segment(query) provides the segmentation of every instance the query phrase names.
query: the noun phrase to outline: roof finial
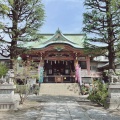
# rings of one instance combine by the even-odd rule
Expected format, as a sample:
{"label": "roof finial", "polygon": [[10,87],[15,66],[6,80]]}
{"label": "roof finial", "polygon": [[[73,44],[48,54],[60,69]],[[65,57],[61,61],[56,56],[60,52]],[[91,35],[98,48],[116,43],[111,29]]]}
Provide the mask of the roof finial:
{"label": "roof finial", "polygon": [[59,28],[59,26],[57,31],[55,32],[60,33],[61,33],[61,32]]}

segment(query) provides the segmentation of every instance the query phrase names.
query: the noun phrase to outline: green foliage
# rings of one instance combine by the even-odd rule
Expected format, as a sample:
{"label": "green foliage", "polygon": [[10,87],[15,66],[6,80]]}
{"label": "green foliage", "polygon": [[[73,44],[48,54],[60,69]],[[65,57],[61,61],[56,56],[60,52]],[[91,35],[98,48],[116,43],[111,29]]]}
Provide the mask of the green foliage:
{"label": "green foliage", "polygon": [[7,5],[3,4],[0,2],[0,14],[3,15],[8,13],[10,9],[9,8]]}
{"label": "green foliage", "polygon": [[81,92],[84,96],[85,95],[89,93],[89,88],[84,85],[82,85],[81,88]]}
{"label": "green foliage", "polygon": [[[95,48],[99,48],[101,47],[105,49],[107,49],[104,51],[106,52],[102,52],[103,56],[105,53],[108,58],[109,62],[109,69],[114,69],[114,64],[116,53],[116,48],[114,45],[117,43],[119,43],[120,37],[120,1],[118,0],[85,0],[84,4],[88,11],[83,14],[84,19],[83,21],[84,25],[83,30],[86,34],[87,32],[87,36],[90,35],[89,37],[90,38],[85,40],[85,48],[86,46],[89,48],[88,52],[92,50],[93,51],[99,51]],[[107,47],[102,47],[103,42]],[[100,47],[98,42],[100,42],[102,43]],[[97,53],[96,52],[92,52],[93,55]],[[94,41],[94,46],[93,44]],[[96,45],[95,43],[96,41]],[[107,53],[106,51],[107,50]],[[100,53],[101,55],[101,52]]]}
{"label": "green foliage", "polygon": [[[18,46],[24,47],[22,45],[26,44],[25,43],[25,42],[38,41],[42,38],[39,32],[41,27],[42,26],[44,22],[44,18],[45,14],[44,11],[44,7],[41,1],[42,0],[2,0],[4,1],[0,1],[0,30],[2,34],[1,34],[0,38],[0,42],[5,44],[1,44],[1,49],[0,53],[4,56],[6,52],[8,53],[7,57],[10,56],[10,59],[16,58],[18,53],[22,53],[24,50],[22,52],[18,52],[17,45],[17,43],[21,45]],[[4,47],[6,46],[3,45],[7,44],[6,47],[7,46],[5,50]],[[10,66],[12,69],[12,60]],[[6,40],[5,36],[9,36],[8,37]],[[9,50],[10,52],[9,54],[8,52]],[[7,18],[7,23],[6,21]]]}
{"label": "green foliage", "polygon": [[22,104],[23,104],[23,103],[26,99],[29,93],[30,87],[27,85],[16,85],[15,93],[19,93],[20,98],[20,102],[18,103]]}
{"label": "green foliage", "polygon": [[0,63],[0,78],[5,75],[6,75],[6,72],[7,74],[8,69],[5,64]]}
{"label": "green foliage", "polygon": [[30,78],[34,78],[38,79],[38,74],[35,73],[35,74],[30,73],[33,71],[33,72],[37,72],[37,68],[36,67],[37,65],[38,64],[32,61],[27,61],[19,60],[21,61],[15,60],[13,60],[14,65],[13,68],[15,72],[15,77],[17,77],[17,79],[19,74],[19,78],[19,79],[23,79],[24,78],[25,79],[24,82],[28,76]]}
{"label": "green foliage", "polygon": [[117,51],[116,55],[117,57],[116,58],[119,63],[120,61],[120,42],[116,47]]}
{"label": "green foliage", "polygon": [[29,92],[30,87],[27,85],[16,85],[15,93],[26,94]]}
{"label": "green foliage", "polygon": [[89,94],[88,99],[92,101],[93,102],[95,102],[103,106],[106,106],[106,99],[108,95],[107,84],[104,84],[99,81],[95,81],[94,83],[93,81],[93,88],[91,92]]}
{"label": "green foliage", "polygon": [[[37,78],[38,75],[32,74],[31,73],[32,69],[34,72],[36,69],[36,64],[32,61],[21,61],[23,60],[19,61],[14,59],[13,61],[14,65],[13,68],[15,72],[14,71],[15,76],[15,80],[20,79],[22,82],[23,80],[24,85],[17,85],[16,86],[15,92],[18,93],[19,93],[20,99],[20,104],[24,104],[23,103],[26,99],[29,94],[34,94],[38,95],[39,91],[39,86],[35,84],[36,85],[32,86],[32,89],[30,85],[26,85],[26,82],[28,78]],[[19,66],[20,64],[21,66],[21,67]],[[17,84],[17,82],[15,83]]]}
{"label": "green foliage", "polygon": [[22,104],[23,104],[23,102],[28,98],[26,97],[30,94],[34,94],[38,95],[39,93],[39,86],[38,85],[34,85],[33,84],[32,89],[30,85],[16,85],[15,93],[18,93],[20,97],[20,102],[18,103]]}

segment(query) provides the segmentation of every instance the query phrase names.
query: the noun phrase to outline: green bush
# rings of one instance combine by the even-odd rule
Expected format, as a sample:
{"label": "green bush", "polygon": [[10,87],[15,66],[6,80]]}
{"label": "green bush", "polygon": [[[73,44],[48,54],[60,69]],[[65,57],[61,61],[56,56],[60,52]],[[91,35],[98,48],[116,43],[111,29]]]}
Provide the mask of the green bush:
{"label": "green bush", "polygon": [[81,86],[81,91],[83,95],[89,94],[89,88],[84,85]]}
{"label": "green bush", "polygon": [[19,105],[20,104],[24,104],[22,103],[26,100],[29,93],[29,91],[30,87],[27,85],[16,85],[15,93],[19,93],[20,99]]}
{"label": "green bush", "polygon": [[99,104],[103,106],[106,106],[106,100],[108,95],[107,84],[104,84],[98,80],[93,82],[93,86],[92,90],[89,94],[88,99]]}
{"label": "green bush", "polygon": [[6,75],[6,72],[7,74],[8,69],[5,64],[0,63],[0,78],[5,75]]}
{"label": "green bush", "polygon": [[15,93],[19,93],[24,94],[28,93],[30,88],[28,85],[16,85]]}

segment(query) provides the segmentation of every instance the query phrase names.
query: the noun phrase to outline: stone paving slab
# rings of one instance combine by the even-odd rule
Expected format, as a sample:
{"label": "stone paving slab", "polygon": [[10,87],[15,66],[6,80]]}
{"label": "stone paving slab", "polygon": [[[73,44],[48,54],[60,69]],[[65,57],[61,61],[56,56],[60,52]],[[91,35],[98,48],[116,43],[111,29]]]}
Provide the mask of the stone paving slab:
{"label": "stone paving slab", "polygon": [[[77,102],[77,99],[81,99],[79,98],[74,97],[62,96],[43,96],[43,102],[40,102],[39,103],[39,105],[32,108],[28,109],[22,111],[20,110],[13,112],[9,112],[5,113],[5,112],[0,113],[0,120],[120,120],[120,116],[116,116],[109,113],[107,110],[99,109],[99,107],[93,108],[88,107],[86,103],[83,104],[87,106],[85,108],[81,105],[84,103],[80,102],[82,103]],[[39,101],[39,99],[40,97],[40,101],[42,100],[42,96],[34,96],[29,98],[29,100]],[[45,100],[47,101],[44,101]]]}

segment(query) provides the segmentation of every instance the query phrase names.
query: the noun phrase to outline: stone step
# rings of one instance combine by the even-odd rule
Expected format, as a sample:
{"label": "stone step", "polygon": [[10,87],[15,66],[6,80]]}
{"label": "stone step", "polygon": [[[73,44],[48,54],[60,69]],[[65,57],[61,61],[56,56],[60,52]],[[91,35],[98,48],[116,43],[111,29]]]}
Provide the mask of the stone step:
{"label": "stone step", "polygon": [[79,85],[76,83],[42,83],[40,87],[40,93],[38,94],[42,95],[46,95],[44,94],[49,95],[54,95],[69,96],[79,96],[80,92]]}

